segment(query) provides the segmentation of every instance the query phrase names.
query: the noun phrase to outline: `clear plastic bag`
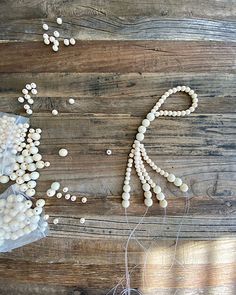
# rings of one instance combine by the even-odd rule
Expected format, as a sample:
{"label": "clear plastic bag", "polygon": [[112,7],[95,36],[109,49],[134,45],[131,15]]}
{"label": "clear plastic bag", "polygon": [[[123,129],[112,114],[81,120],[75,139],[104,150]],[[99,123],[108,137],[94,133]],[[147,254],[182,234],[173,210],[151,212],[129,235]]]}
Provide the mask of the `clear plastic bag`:
{"label": "clear plastic bag", "polygon": [[[34,208],[39,208],[34,206],[20,209],[22,206],[26,206],[26,202],[26,201],[32,201],[32,198],[27,197],[26,195],[19,191],[17,185],[12,185],[4,192],[0,196],[0,252],[8,252],[12,250],[33,242],[45,237],[48,233],[48,223],[44,219],[44,211],[41,212],[40,215],[33,215],[29,217],[27,216],[28,210],[32,209],[31,214]],[[33,218],[32,216],[39,216],[37,223],[32,222]],[[14,216],[14,209],[18,213]],[[16,205],[19,210],[16,210]],[[6,213],[6,207],[8,211]],[[25,217],[23,220],[23,214]],[[23,201],[18,201],[21,199]]]}
{"label": "clear plastic bag", "polygon": [[9,176],[13,172],[13,168],[16,161],[16,156],[19,150],[20,144],[25,141],[26,132],[29,127],[29,119],[25,117],[6,113],[0,112],[0,175],[4,175]]}

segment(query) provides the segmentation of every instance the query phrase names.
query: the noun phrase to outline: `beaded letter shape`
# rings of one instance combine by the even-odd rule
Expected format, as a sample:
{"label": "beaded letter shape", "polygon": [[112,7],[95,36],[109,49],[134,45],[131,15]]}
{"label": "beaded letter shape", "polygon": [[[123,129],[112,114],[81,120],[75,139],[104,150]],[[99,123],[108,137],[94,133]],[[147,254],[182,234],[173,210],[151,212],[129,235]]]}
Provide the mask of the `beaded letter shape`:
{"label": "beaded letter shape", "polygon": [[[144,164],[144,160],[155,171],[166,178],[170,182],[177,186],[183,192],[187,192],[188,188],[187,184],[183,183],[181,179],[176,177],[174,174],[170,174],[159,167],[155,165],[155,163],[148,156],[143,143],[141,143],[144,139],[144,135],[151,122],[156,118],[163,116],[168,116],[172,117],[189,115],[194,112],[198,105],[198,101],[197,94],[192,90],[188,87],[184,86],[178,86],[171,89],[164,93],[156,104],[146,117],[142,122],[138,129],[138,133],[136,135],[136,140],[134,140],[131,151],[129,155],[124,182],[122,198],[122,205],[124,208],[128,208],[130,204],[130,193],[131,189],[130,182],[132,168],[134,163],[137,174],[142,184],[142,188],[144,192],[144,202],[147,207],[149,207],[153,205],[152,197],[154,192],[161,208],[166,208],[168,204],[162,191],[160,186],[155,183],[151,178],[146,170]],[[184,92],[188,94],[192,99],[192,104],[190,108],[186,110],[180,111],[175,111],[159,110],[161,106],[170,95],[178,92]],[[153,192],[152,194],[151,189]]]}

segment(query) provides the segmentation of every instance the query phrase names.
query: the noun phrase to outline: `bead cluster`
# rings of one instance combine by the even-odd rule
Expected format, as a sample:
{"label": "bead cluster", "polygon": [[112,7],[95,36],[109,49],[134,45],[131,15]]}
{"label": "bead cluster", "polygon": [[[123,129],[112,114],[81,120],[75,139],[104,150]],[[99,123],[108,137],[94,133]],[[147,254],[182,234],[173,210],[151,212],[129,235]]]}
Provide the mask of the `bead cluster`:
{"label": "bead cluster", "polygon": [[[59,50],[59,44],[60,46],[59,40],[60,34],[58,31],[54,31],[53,33],[54,34],[50,36],[46,33],[43,34],[43,41],[45,45],[49,45],[52,44],[52,49],[55,53],[56,52]],[[69,38],[71,39],[65,38],[63,40],[64,45],[67,46],[71,45],[75,45],[76,42],[74,38]],[[56,22],[57,22],[58,25],[62,25],[63,22],[61,18],[57,18]],[[43,25],[43,30],[47,31],[49,30],[49,26],[45,23]]]}
{"label": "bead cluster", "polygon": [[43,210],[45,204],[45,200],[41,199],[37,200],[35,208],[33,205],[32,201],[28,199],[22,194],[9,194],[6,199],[0,199],[0,246],[3,245],[6,240],[16,240],[19,238],[27,235],[39,228],[43,232],[47,229],[48,225],[47,221],[40,222]]}
{"label": "bead cluster", "polygon": [[[60,183],[58,182],[53,182],[51,185],[51,186],[47,191],[46,193],[48,197],[52,197],[56,195],[57,198],[59,199],[63,197],[63,194],[60,192],[58,192],[60,188]],[[68,187],[64,187],[62,190],[64,194],[65,192],[64,198],[67,200],[72,200],[70,201],[75,202],[77,199],[78,198],[74,195],[69,194],[68,191],[69,191]]]}
{"label": "bead cluster", "polygon": [[[41,174],[35,170],[50,166],[50,162],[45,162],[42,160],[42,156],[39,152],[38,146],[40,145],[41,129],[36,129],[30,128],[27,136],[26,143],[22,141],[18,149],[20,154],[16,156],[16,163],[14,164],[13,171],[8,178],[7,182],[10,180],[15,181],[20,191],[25,193],[29,197],[34,196],[36,192],[35,188],[37,184],[37,180]],[[1,183],[1,178],[0,181]]]}
{"label": "bead cluster", "polygon": [[38,93],[37,89],[37,85],[33,82],[25,85],[25,88],[22,89],[22,94],[25,96],[21,97],[23,96],[18,97],[18,102],[22,103],[26,103],[24,104],[24,108],[26,112],[28,115],[32,115],[33,113],[31,107],[34,103],[34,101],[31,96],[32,95],[36,95]]}
{"label": "bead cluster", "polygon": [[[134,165],[138,176],[142,184],[142,188],[144,192],[144,202],[147,207],[149,207],[153,205],[152,197],[154,193],[159,203],[160,207],[166,208],[168,204],[162,191],[161,187],[154,182],[150,176],[145,168],[144,163],[145,162],[155,171],[179,188],[183,192],[187,192],[188,188],[187,184],[183,183],[181,179],[176,177],[175,175],[167,172],[159,167],[151,160],[147,154],[145,147],[143,143],[141,143],[144,139],[146,130],[155,119],[162,116],[169,116],[173,117],[190,115],[193,111],[194,112],[198,105],[198,101],[197,94],[192,90],[188,87],[184,86],[180,86],[170,89],[164,93],[156,104],[151,111],[142,122],[141,126],[138,128],[138,132],[130,153],[129,156],[124,182],[122,198],[123,199],[122,204],[123,208],[128,208],[130,205],[130,194],[131,188],[130,183],[131,173],[133,165]],[[192,99],[192,104],[190,108],[186,110],[180,111],[175,111],[159,110],[162,105],[168,97],[172,94],[179,92],[184,92],[188,94]]]}
{"label": "bead cluster", "polygon": [[16,157],[17,153],[21,150],[21,146],[25,140],[26,134],[29,127],[29,123],[18,123],[21,122],[26,122],[27,119],[20,117],[3,114],[0,118],[0,183],[6,183],[10,180],[8,176],[13,172],[13,166],[16,161]]}

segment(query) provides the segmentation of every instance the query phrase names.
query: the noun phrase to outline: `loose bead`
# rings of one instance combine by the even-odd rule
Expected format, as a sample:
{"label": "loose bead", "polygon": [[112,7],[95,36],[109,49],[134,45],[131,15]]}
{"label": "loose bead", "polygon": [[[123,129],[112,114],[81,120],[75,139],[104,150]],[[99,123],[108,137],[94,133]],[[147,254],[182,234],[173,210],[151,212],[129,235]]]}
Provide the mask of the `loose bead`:
{"label": "loose bead", "polygon": [[56,196],[59,200],[62,196],[62,192],[61,194],[60,192],[56,194]]}
{"label": "loose bead", "polygon": [[68,190],[68,187],[64,187],[63,190],[64,193],[68,192],[69,188]]}
{"label": "loose bead", "polygon": [[87,202],[87,198],[86,197],[82,197],[81,201],[82,203],[86,203]]}
{"label": "loose bead", "polygon": [[45,22],[43,25],[43,29],[47,31],[49,28],[47,24]]}
{"label": "loose bead", "polygon": [[58,182],[53,182],[51,185],[51,189],[56,190],[54,191],[58,191],[60,188],[60,183]]}
{"label": "loose bead", "polygon": [[80,223],[83,224],[85,223],[85,218],[80,218]]}
{"label": "loose bead", "polygon": [[26,191],[26,195],[30,197],[33,197],[35,195],[36,191],[33,189],[29,189]]}
{"label": "loose bead", "polygon": [[107,151],[106,149],[106,153],[107,155],[111,155],[112,153],[112,152],[109,148]]}
{"label": "loose bead", "polygon": [[58,31],[54,31],[53,36],[54,34],[54,37],[58,38],[60,35]]}
{"label": "loose bead", "polygon": [[61,25],[62,23],[62,18],[58,17],[56,20],[57,24]]}
{"label": "loose bead", "polygon": [[71,196],[70,194],[66,194],[65,197],[66,200],[68,200],[72,197]]}
{"label": "loose bead", "polygon": [[53,197],[55,195],[56,191],[51,189],[48,189],[46,193],[48,197]]}
{"label": "loose bead", "polygon": [[45,200],[44,199],[40,199],[36,201],[36,206],[39,207],[44,207],[45,205]]}
{"label": "loose bead", "polygon": [[40,215],[42,212],[42,207],[41,206],[39,207],[40,206],[36,207],[33,209],[35,215]]}
{"label": "loose bead", "polygon": [[59,223],[59,219],[58,218],[54,218],[56,219],[53,219],[53,222],[55,225]]}
{"label": "loose bead", "polygon": [[57,114],[58,116],[58,112],[55,108],[53,111],[52,109],[52,115],[56,116]]}
{"label": "loose bead", "polygon": [[64,157],[65,157],[69,154],[68,153],[67,149],[63,148],[59,150],[59,156]]}
{"label": "loose bead", "polygon": [[45,214],[43,218],[44,220],[48,220],[49,219],[49,215],[47,214]]}
{"label": "loose bead", "polygon": [[[58,46],[54,45],[53,44],[52,48],[54,52],[57,52],[59,50]],[[53,115],[54,115],[54,114],[53,113]]]}
{"label": "loose bead", "polygon": [[71,200],[72,202],[76,201],[77,197],[73,195],[72,197],[71,195]]}
{"label": "loose bead", "polygon": [[69,46],[70,42],[69,39],[64,39],[63,42],[65,46]]}
{"label": "loose bead", "polygon": [[68,101],[70,105],[71,103],[71,105],[75,103],[75,100],[72,98],[71,97]]}
{"label": "loose bead", "polygon": [[75,45],[76,42],[74,38],[70,38],[70,40],[69,40],[71,45]]}
{"label": "loose bead", "polygon": [[187,184],[183,183],[180,187],[180,190],[183,192],[187,192],[188,191],[188,187]]}

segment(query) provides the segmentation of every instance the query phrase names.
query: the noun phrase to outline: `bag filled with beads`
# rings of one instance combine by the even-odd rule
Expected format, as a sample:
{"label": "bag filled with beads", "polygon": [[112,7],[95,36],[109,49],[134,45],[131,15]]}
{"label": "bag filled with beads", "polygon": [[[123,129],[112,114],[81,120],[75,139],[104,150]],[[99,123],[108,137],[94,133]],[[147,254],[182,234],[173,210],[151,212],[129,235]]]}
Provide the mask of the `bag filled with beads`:
{"label": "bag filled with beads", "polygon": [[[0,176],[5,174],[6,182],[8,181],[8,176],[13,172],[13,168],[16,161],[16,156],[19,151],[21,143],[25,141],[26,134],[29,127],[29,119],[25,117],[6,113],[0,112]],[[4,182],[4,179],[1,181]]]}
{"label": "bag filled with beads", "polygon": [[4,192],[0,196],[0,252],[8,252],[14,249],[33,242],[38,240],[46,236],[48,232],[48,223],[44,219],[44,212],[43,208],[46,202],[42,199],[38,199],[33,205],[33,199],[28,197],[23,193],[19,191],[17,185],[12,185]]}

